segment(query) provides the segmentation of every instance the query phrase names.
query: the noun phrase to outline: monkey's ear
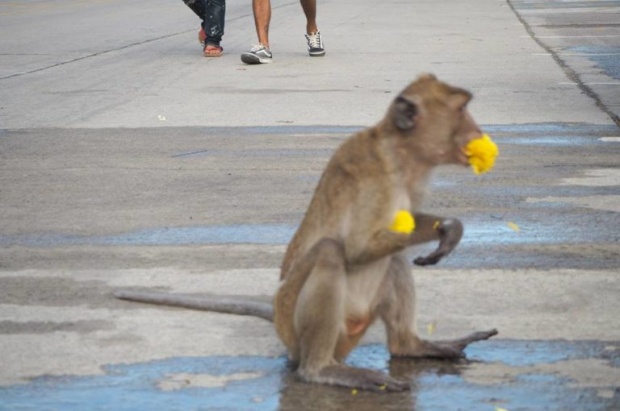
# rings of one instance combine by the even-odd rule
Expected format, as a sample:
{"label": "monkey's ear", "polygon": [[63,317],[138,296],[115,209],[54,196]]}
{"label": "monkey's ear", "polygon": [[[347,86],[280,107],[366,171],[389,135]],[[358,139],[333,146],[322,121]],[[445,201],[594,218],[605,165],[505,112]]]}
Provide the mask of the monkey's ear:
{"label": "monkey's ear", "polygon": [[417,113],[417,108],[415,102],[404,96],[401,95],[396,98],[395,103],[395,115],[394,120],[395,126],[399,129],[403,131],[407,131],[413,129],[415,125],[415,117]]}

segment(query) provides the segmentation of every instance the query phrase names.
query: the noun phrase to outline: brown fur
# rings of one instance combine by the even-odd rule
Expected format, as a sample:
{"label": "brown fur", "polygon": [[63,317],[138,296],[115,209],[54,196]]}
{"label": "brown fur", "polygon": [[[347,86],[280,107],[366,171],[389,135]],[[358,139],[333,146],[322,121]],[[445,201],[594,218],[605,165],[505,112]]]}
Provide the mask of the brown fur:
{"label": "brown fur", "polygon": [[[429,175],[434,167],[444,164],[469,164],[462,148],[472,139],[480,137],[481,132],[465,107],[471,98],[469,92],[442,82],[427,74],[410,84],[391,104],[384,119],[375,126],[359,132],[343,143],[328,163],[304,217],[286,252],[281,268],[281,284],[273,301],[273,321],[279,335],[297,366],[297,374],[305,381],[372,390],[401,390],[409,388],[407,384],[378,371],[351,368],[341,363],[376,319],[381,319],[386,325],[390,353],[395,356],[461,358],[467,344],[494,336],[497,330],[476,333],[458,340],[437,342],[424,341],[417,336],[415,320],[415,289],[408,262],[404,258],[403,249],[413,245],[438,239],[439,245],[431,255],[414,260],[417,265],[435,264],[454,249],[462,236],[463,226],[458,220],[418,213]],[[415,216],[416,228],[410,235],[388,230],[396,212],[406,208]]]}
{"label": "brown fur", "polygon": [[[462,149],[472,139],[480,137],[481,132],[465,108],[472,96],[467,91],[448,85],[429,75],[420,78],[405,89],[390,107],[386,116],[380,123],[353,136],[338,149],[329,162],[317,187],[305,217],[289,245],[281,269],[281,286],[274,300],[274,320],[278,333],[288,349],[292,359],[299,362],[299,373],[305,380],[372,389],[376,380],[392,389],[402,388],[397,382],[378,377],[372,371],[356,372],[339,381],[333,374],[342,375],[346,367],[341,365],[334,374],[332,365],[341,361],[359,341],[370,324],[379,316],[387,325],[390,350],[394,355],[457,357],[462,355],[461,343],[434,344],[420,340],[415,332],[414,287],[401,253],[407,246],[438,239],[441,245],[430,261],[418,260],[420,264],[435,263],[455,247],[463,233],[459,221],[417,213],[429,174],[435,166],[443,164],[468,164]],[[405,208],[416,216],[417,229],[409,236],[388,230],[396,211]],[[478,337],[487,338],[495,332],[491,331]],[[327,316],[336,317],[336,321],[324,321]],[[363,294],[352,292],[358,288],[364,290]]]}

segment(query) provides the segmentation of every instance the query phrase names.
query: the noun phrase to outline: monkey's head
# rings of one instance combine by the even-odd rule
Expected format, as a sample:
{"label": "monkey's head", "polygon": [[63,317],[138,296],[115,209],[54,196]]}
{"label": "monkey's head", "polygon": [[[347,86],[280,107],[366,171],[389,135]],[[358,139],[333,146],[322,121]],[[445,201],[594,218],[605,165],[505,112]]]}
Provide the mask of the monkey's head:
{"label": "monkey's head", "polygon": [[482,132],[468,111],[467,106],[472,97],[471,93],[463,89],[449,85],[439,80],[431,74],[421,76],[403,90],[393,103],[387,117],[393,122],[393,126],[398,130],[399,137],[416,157],[433,165],[444,164],[456,164],[469,165],[468,158],[465,152],[465,148],[469,142],[482,136]]}

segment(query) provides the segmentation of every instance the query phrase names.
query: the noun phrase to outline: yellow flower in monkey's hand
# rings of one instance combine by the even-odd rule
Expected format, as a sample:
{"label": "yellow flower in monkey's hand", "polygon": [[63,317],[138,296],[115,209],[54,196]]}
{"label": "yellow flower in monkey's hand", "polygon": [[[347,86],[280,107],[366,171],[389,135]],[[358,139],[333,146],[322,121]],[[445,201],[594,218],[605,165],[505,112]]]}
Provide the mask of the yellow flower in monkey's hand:
{"label": "yellow flower in monkey's hand", "polygon": [[415,221],[413,217],[409,211],[405,210],[398,210],[395,215],[392,223],[389,229],[392,231],[405,234],[410,234],[415,228]]}
{"label": "yellow flower in monkey's hand", "polygon": [[496,158],[499,153],[498,147],[487,134],[483,134],[480,138],[470,141],[464,149],[465,154],[468,156],[469,162],[475,174],[480,174],[488,172],[494,166]]}

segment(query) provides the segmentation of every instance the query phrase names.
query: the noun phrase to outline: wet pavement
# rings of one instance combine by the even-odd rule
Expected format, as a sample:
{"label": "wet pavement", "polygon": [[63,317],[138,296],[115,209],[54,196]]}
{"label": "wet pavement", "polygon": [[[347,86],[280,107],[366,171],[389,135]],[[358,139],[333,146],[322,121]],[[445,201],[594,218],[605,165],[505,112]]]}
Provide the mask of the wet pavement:
{"label": "wet pavement", "polygon": [[568,78],[566,82],[561,82],[560,86],[578,85],[583,92],[596,101],[597,105],[620,125],[620,1],[538,1],[534,2],[514,0],[509,3],[531,36],[541,47],[548,55],[552,56],[565,72]]}
{"label": "wet pavement", "polygon": [[[445,280],[462,289],[458,277],[472,278],[494,296],[480,297],[482,313],[490,309],[511,320],[505,324],[483,314],[475,323],[500,327],[499,339],[476,344],[468,349],[468,362],[390,360],[377,330],[348,360],[353,365],[377,368],[413,382],[411,393],[379,395],[303,384],[294,380],[270,325],[254,318],[231,324],[231,316],[216,316],[218,322],[237,328],[234,345],[252,340],[257,344],[252,355],[220,355],[218,345],[192,357],[178,354],[191,351],[171,340],[168,354],[154,341],[158,359],[145,360],[125,350],[130,342],[141,349],[148,328],[142,319],[127,328],[118,324],[120,312],[140,312],[139,318],[167,312],[185,323],[183,311],[116,302],[109,294],[118,287],[153,287],[188,292],[209,288],[217,294],[248,294],[239,286],[244,268],[265,267],[270,282],[257,291],[265,298],[276,286],[276,269],[285,246],[303,212],[304,200],[318,180],[327,151],[336,147],[351,130],[331,128],[320,134],[312,128],[196,129],[166,130],[177,136],[174,147],[143,155],[152,156],[149,183],[163,184],[170,199],[183,198],[194,204],[201,196],[184,192],[190,180],[205,185],[211,216],[186,215],[186,222],[166,227],[150,226],[157,221],[142,218],[129,232],[107,224],[107,233],[91,235],[58,231],[56,215],[44,216],[53,196],[40,203],[16,204],[25,194],[21,189],[51,179],[60,185],[70,177],[75,192],[87,189],[73,171],[80,168],[87,179],[90,146],[72,151],[56,144],[48,149],[47,162],[62,158],[69,166],[39,174],[27,154],[47,149],[21,151],[16,148],[40,144],[46,131],[4,132],[4,143],[14,153],[6,168],[13,183],[4,182],[5,202],[15,197],[14,220],[28,207],[28,215],[39,215],[37,224],[48,228],[32,233],[0,235],[0,261],[6,274],[0,275],[1,304],[20,304],[24,297],[34,306],[82,306],[86,300],[90,310],[106,310],[88,317],[59,314],[63,322],[29,314],[27,323],[14,321],[7,315],[0,317],[0,341],[28,336],[73,335],[84,344],[119,353],[106,355],[97,376],[69,365],[66,375],[39,376],[23,374],[21,383],[0,387],[0,410],[121,410],[125,409],[180,410],[268,410],[407,409],[426,410],[481,409],[614,410],[620,405],[620,334],[599,329],[606,340],[584,340],[592,328],[619,326],[613,314],[617,308],[618,283],[595,280],[591,285],[579,284],[562,269],[583,270],[581,275],[597,278],[593,270],[617,274],[620,264],[617,161],[620,149],[616,127],[573,124],[485,125],[500,147],[501,158],[493,172],[479,177],[459,168],[440,169],[431,183],[427,208],[439,214],[460,216],[467,227],[461,246],[438,266],[417,273],[423,307],[433,307],[440,295],[453,299]],[[500,290],[524,280],[523,291],[537,283],[549,298],[553,293],[538,276],[562,276],[582,290],[559,290],[552,302],[539,305],[539,316],[518,310],[518,300]],[[461,332],[451,309],[463,309],[463,318],[471,321],[481,315],[457,302],[453,308],[422,310],[422,324],[439,324],[446,336]],[[597,297],[608,312],[592,311],[598,318],[570,309],[574,301],[584,301],[602,291]],[[151,130],[98,131],[103,142],[120,133],[124,139],[137,140],[146,133],[156,139]],[[192,272],[223,270],[205,278],[202,286],[178,269],[184,266]],[[163,283],[154,271],[124,275],[127,269],[170,266],[177,266],[163,272]],[[280,221],[245,223],[248,215],[259,216],[267,210]],[[295,174],[270,168],[269,164],[294,161]],[[286,197],[263,206],[255,193],[262,192],[268,200],[277,190]],[[53,209],[70,211],[72,198],[57,199]],[[570,331],[563,322],[572,322],[571,317],[590,322]],[[221,275],[228,277],[229,289],[213,290]],[[198,313],[179,331],[188,336],[187,327],[209,314]],[[124,197],[127,187],[110,187],[112,197]],[[554,320],[556,327],[541,333],[540,325]],[[103,216],[114,211],[103,204],[97,214]],[[5,348],[18,356],[23,354],[5,341]],[[500,281],[493,292],[487,281]],[[267,187],[254,178],[259,172]],[[94,221],[88,231],[99,231]],[[526,276],[527,270],[544,270]],[[259,278],[250,269],[248,278]],[[223,185],[227,191],[214,196]],[[254,151],[253,146],[272,147]],[[412,258],[425,250],[415,249]],[[488,273],[477,279],[475,272]],[[563,320],[554,317],[565,311]],[[526,339],[527,334],[543,339]]]}
{"label": "wet pavement", "polygon": [[[27,385],[0,389],[1,410],[122,410],[133,411],[139,403],[140,409],[157,410],[340,410],[345,409],[368,410],[491,410],[495,409],[560,411],[577,409],[584,411],[612,410],[620,408],[619,387],[609,387],[605,381],[620,379],[620,344],[592,342],[494,340],[467,349],[468,360],[458,363],[439,361],[414,361],[403,359],[390,359],[384,346],[366,345],[355,350],[348,360],[349,365],[383,370],[398,378],[412,381],[411,392],[380,395],[358,391],[316,386],[297,382],[291,377],[284,357],[183,357],[133,364],[104,366],[104,375],[91,377],[38,377]],[[585,368],[587,373],[576,371]]]}
{"label": "wet pavement", "polygon": [[[302,38],[292,39],[300,17],[298,1],[279,4],[274,15],[275,64],[249,69],[237,60],[248,44],[251,15],[246,2],[229,0],[225,56],[214,61],[196,55],[194,16],[175,2],[155,0],[148,12],[121,0],[93,2],[37,1],[24,5],[14,2],[1,3],[0,112],[0,410],[382,410],[620,410],[620,155],[619,1],[552,1],[388,2],[379,9],[371,0],[320,3],[330,54],[309,64]],[[432,339],[452,338],[478,329],[499,328],[498,337],[468,347],[466,362],[390,360],[381,326],[374,326],[348,360],[351,365],[382,370],[412,383],[410,393],[378,394],[305,384],[294,380],[271,324],[258,319],[128,303],[111,297],[118,288],[146,289],[198,295],[234,295],[268,300],[278,285],[278,265],[330,154],[350,134],[376,121],[399,89],[421,71],[432,71],[475,92],[471,111],[501,149],[494,171],[481,177],[457,166],[441,169],[433,176],[424,209],[463,220],[467,231],[457,250],[436,267],[416,268],[420,335]],[[47,23],[47,53],[24,52],[41,37],[27,26],[32,20]],[[379,54],[358,54],[360,27],[372,34],[364,41]],[[431,250],[422,246],[409,252],[412,259]],[[374,30],[377,21],[389,22],[391,30]]]}
{"label": "wet pavement", "polygon": [[[36,144],[47,131],[5,132],[5,145],[16,153],[5,165],[15,173],[11,178],[15,186],[4,191],[5,201],[14,203],[0,238],[0,246],[11,247],[11,258],[3,263],[6,267],[20,267],[18,256],[23,247],[29,256],[56,247],[96,246],[163,247],[227,244],[287,245],[305,208],[304,198],[292,193],[310,194],[317,183],[324,161],[352,129],[332,127],[319,131],[312,127],[283,127],[276,134],[273,127],[260,128],[168,129],[158,137],[151,131],[108,130],[99,132],[94,140],[81,151],[72,144],[83,131],[71,130],[66,149],[58,143],[48,148],[47,162],[64,161],[68,168],[51,171],[43,164],[36,166],[26,151],[20,158],[19,146]],[[481,260],[469,258],[473,254],[481,257],[484,268],[617,268],[619,257],[620,226],[617,219],[620,201],[618,163],[620,144],[614,137],[618,132],[617,127],[574,124],[527,124],[523,125],[489,125],[484,127],[501,147],[501,161],[492,174],[472,178],[468,171],[457,168],[439,169],[432,181],[426,207],[441,214],[458,215],[467,225],[461,246],[442,267],[480,268]],[[162,204],[152,206],[164,212],[166,201],[182,204],[188,198],[187,212],[174,215],[177,221],[169,226],[156,226],[157,222],[135,211],[116,228],[113,221],[103,220],[105,227],[76,210],[75,217],[82,220],[75,227],[97,235],[65,231],[57,225],[61,211],[70,209],[78,198],[52,194],[42,202],[34,201],[20,205],[27,184],[43,185],[52,173],[59,186],[72,183],[76,191],[88,197],[93,188],[88,188],[94,149],[105,157],[115,149],[104,145],[118,133],[125,139],[139,139],[148,132],[153,140],[164,142],[168,133],[175,136],[175,147],[141,155],[154,166],[128,187],[111,182],[102,187],[107,196],[130,199],[139,211],[160,195]],[[31,215],[38,215],[38,229],[32,233],[23,232],[25,222],[20,218],[25,207]],[[113,213],[115,205],[102,198],[90,205],[103,213]],[[276,163],[284,166],[291,164],[296,172],[290,174],[271,167]],[[149,179],[150,189],[138,191],[142,178]],[[53,201],[56,215],[43,212]],[[260,216],[257,222],[249,223],[246,215]],[[176,181],[192,182],[195,186],[177,185]],[[203,172],[210,173],[209,181],[201,181]],[[113,163],[97,165],[112,171]],[[256,181],[257,172],[263,176],[263,181]],[[200,201],[208,205],[208,210],[203,210]]]}

